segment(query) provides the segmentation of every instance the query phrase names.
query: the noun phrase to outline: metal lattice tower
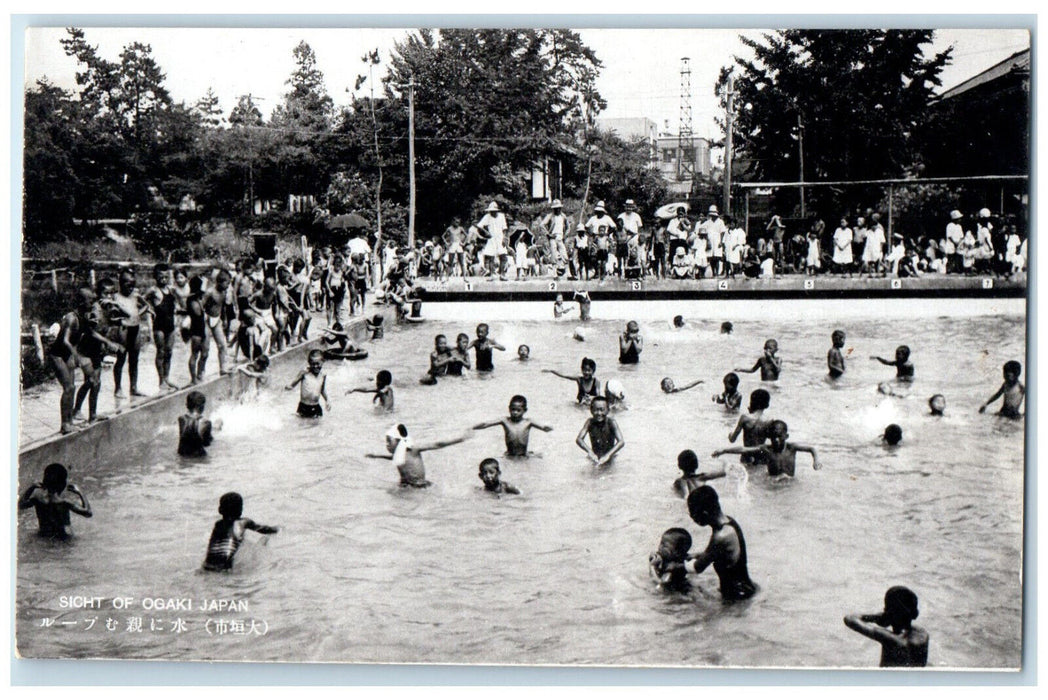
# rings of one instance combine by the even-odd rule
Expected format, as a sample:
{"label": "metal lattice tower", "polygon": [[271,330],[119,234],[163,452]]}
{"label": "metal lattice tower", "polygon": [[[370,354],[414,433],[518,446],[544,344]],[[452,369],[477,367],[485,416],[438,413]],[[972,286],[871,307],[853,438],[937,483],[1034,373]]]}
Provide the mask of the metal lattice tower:
{"label": "metal lattice tower", "polygon": [[681,61],[680,78],[680,99],[678,153],[678,179],[683,180],[694,178],[694,159],[686,157],[686,153],[694,148],[693,139],[693,126],[691,100],[691,80],[690,57],[683,57]]}

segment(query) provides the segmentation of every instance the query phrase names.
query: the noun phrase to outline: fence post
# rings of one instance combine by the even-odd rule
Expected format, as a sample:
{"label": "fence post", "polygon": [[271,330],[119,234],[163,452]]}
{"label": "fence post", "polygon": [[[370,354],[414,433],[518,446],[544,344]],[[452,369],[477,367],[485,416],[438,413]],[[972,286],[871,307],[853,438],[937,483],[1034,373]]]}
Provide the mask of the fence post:
{"label": "fence post", "polygon": [[90,271],[90,279],[91,289],[97,289],[96,271],[92,268]]}
{"label": "fence post", "polygon": [[888,223],[887,244],[890,250],[891,241],[892,241],[891,237],[893,233],[893,196],[894,190],[892,184],[889,184],[888,215]]}
{"label": "fence post", "polygon": [[51,270],[51,285],[55,293],[59,292],[58,291],[57,270]]}
{"label": "fence post", "polygon": [[42,341],[40,333],[39,325],[34,323],[31,326],[32,335],[37,357],[42,364],[45,359],[45,355]]}

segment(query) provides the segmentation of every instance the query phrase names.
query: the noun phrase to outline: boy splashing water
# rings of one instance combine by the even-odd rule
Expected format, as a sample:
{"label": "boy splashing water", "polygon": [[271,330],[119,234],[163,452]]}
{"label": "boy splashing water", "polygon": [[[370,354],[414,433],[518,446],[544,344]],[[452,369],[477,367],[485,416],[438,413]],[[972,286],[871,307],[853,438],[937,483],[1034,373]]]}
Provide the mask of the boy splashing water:
{"label": "boy splashing water", "polygon": [[402,424],[398,424],[385,433],[386,450],[389,454],[384,455],[372,453],[365,454],[366,458],[381,459],[389,459],[398,470],[400,477],[399,485],[402,487],[425,488],[432,484],[425,477],[425,468],[421,452],[434,450],[457,444],[466,440],[466,436],[422,445],[415,445],[413,441],[408,435],[407,427]]}
{"label": "boy splashing water", "polygon": [[326,391],[326,376],[323,372],[323,353],[319,350],[313,350],[308,354],[307,368],[300,371],[294,380],[286,386],[284,390],[291,390],[297,385],[301,385],[300,394],[300,400],[297,410],[299,416],[305,418],[319,418],[324,414],[320,404],[320,398],[324,399],[324,408],[330,411],[330,406]]}
{"label": "boy splashing water", "polygon": [[221,496],[218,511],[223,518],[215,522],[208,546],[203,568],[209,571],[224,571],[232,568],[234,556],[243,542],[247,530],[253,530],[262,534],[274,534],[280,531],[278,527],[259,524],[248,518],[242,518],[243,500],[239,493],[230,492]]}

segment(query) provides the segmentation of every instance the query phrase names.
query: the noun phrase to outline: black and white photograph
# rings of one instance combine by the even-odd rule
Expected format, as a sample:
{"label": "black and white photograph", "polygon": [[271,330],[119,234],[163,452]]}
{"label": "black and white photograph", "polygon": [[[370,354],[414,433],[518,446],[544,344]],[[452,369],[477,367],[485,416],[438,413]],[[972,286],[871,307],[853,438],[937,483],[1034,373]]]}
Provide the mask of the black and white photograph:
{"label": "black and white photograph", "polygon": [[900,26],[593,27],[527,23],[490,28],[451,18],[442,26],[111,26],[38,23],[25,31],[24,78],[11,118],[22,126],[20,261],[11,261],[20,291],[13,639],[18,658],[666,668],[1024,671],[1024,534],[1028,476],[1026,423],[1028,247],[1031,230],[1031,26]]}

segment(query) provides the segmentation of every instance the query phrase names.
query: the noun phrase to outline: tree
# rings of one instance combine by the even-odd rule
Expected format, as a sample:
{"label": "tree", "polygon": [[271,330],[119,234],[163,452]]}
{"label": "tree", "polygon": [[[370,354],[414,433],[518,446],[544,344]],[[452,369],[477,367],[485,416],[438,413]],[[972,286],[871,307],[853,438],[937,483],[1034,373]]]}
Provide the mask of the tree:
{"label": "tree", "polygon": [[209,87],[207,93],[197,101],[194,108],[200,116],[202,124],[208,128],[220,128],[223,124],[223,113],[220,105],[218,96],[214,94],[213,89]]}
{"label": "tree", "polygon": [[[926,117],[942,68],[950,61],[951,49],[926,57],[922,49],[932,41],[932,32],[923,30],[785,30],[763,35],[762,40],[741,39],[754,53],[753,59],[735,58],[736,148],[754,161],[754,178],[766,180],[795,181],[800,179],[800,142],[803,138],[804,181],[879,179],[899,176],[916,160],[915,131]],[[716,88],[719,94],[732,67],[724,67]],[[830,195],[824,187],[814,190],[812,198]]]}
{"label": "tree", "polygon": [[71,231],[79,182],[74,167],[77,133],[77,106],[68,93],[44,81],[39,81],[34,89],[27,91],[25,98],[24,145],[23,238],[25,242],[59,238]]}
{"label": "tree", "polygon": [[[565,175],[565,179],[574,181],[577,188],[581,183],[588,182],[590,199],[616,203],[620,205],[628,198],[634,199],[639,211],[650,211],[665,201],[666,186],[658,171],[650,165],[650,146],[643,138],[627,142],[613,132],[594,131],[589,137],[589,147],[594,157],[585,161],[577,160]],[[590,164],[589,179],[585,180],[585,170]],[[586,210],[586,204],[584,199],[581,207]]]}

